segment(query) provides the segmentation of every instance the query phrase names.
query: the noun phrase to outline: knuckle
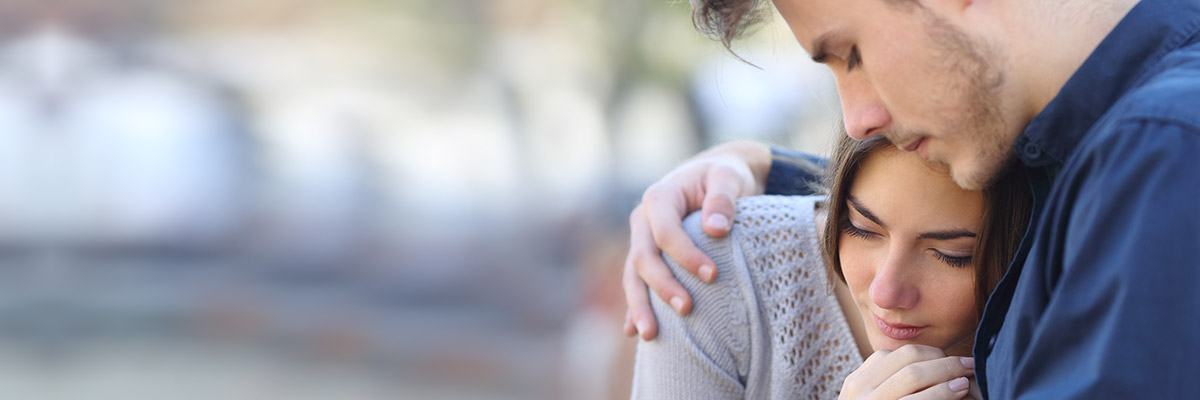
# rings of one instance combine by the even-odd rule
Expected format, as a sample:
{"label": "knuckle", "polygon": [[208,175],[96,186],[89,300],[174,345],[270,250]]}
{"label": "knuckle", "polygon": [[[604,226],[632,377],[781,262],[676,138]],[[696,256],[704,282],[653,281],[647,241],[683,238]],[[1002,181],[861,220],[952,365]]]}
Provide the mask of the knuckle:
{"label": "knuckle", "polygon": [[622,277],[623,287],[626,292],[627,296],[636,294],[640,287],[639,283],[643,283],[642,282],[636,272],[628,270],[626,270]]}
{"label": "knuckle", "polygon": [[941,357],[941,352],[939,349],[928,346],[913,344],[906,344],[895,351],[900,354],[898,356],[908,360],[923,360]]}
{"label": "knuckle", "polygon": [[709,208],[716,207],[723,207],[732,208],[736,202],[732,197],[733,194],[714,191],[710,191],[704,200],[704,206]]}
{"label": "knuckle", "polygon": [[650,185],[644,192],[642,196],[642,204],[653,204],[658,202],[663,197],[665,188],[663,187],[661,182]]}
{"label": "knuckle", "polygon": [[908,388],[911,388],[919,386],[924,375],[925,375],[923,367],[916,364],[911,364],[904,367],[895,374],[894,378],[898,380],[898,383]]}
{"label": "knuckle", "polygon": [[[666,250],[673,255],[677,256],[690,257],[690,254],[685,253],[686,246],[692,243],[690,238],[686,234],[674,232],[665,232],[664,234],[656,235],[655,239],[660,248]],[[685,260],[676,260],[680,262]]]}
{"label": "knuckle", "polygon": [[911,359],[916,358],[919,354],[919,348],[914,345],[910,344],[906,344],[898,348],[892,353],[895,357],[899,357],[905,359]]}
{"label": "knuckle", "polygon": [[639,251],[630,255],[633,266],[633,269],[639,273],[639,275],[643,275],[651,269],[657,266],[658,256],[643,251]]}

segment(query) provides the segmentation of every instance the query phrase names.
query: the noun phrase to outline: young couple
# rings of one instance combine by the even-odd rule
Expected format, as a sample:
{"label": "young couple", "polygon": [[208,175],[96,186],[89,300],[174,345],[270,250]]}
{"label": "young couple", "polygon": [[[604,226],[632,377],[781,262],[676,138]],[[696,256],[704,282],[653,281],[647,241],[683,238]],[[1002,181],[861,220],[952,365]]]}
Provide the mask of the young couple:
{"label": "young couple", "polygon": [[[775,0],[773,4],[806,50],[835,73],[849,138],[842,139],[826,169],[827,195],[819,197],[760,197],[736,201],[751,194],[802,194],[807,163],[755,144],[726,144],[699,155],[649,188],[631,218],[631,247],[624,282],[629,308],[625,332],[641,335],[634,396],[649,398],[811,397],[884,398],[1180,398],[1200,390],[1200,300],[1200,214],[1195,207],[1200,190],[1200,98],[1200,0]],[[693,0],[697,26],[728,44],[765,6],[756,0]]]}

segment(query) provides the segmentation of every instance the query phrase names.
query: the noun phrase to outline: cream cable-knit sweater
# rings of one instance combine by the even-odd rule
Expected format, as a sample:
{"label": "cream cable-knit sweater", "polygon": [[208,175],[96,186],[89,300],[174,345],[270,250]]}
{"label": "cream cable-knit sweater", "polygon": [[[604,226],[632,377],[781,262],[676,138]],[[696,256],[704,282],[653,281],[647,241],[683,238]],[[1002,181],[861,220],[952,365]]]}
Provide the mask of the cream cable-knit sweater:
{"label": "cream cable-knit sweater", "polygon": [[863,363],[846,321],[829,286],[819,247],[814,217],[815,202],[825,199],[817,196],[759,196],[739,200],[733,227],[727,238],[711,238],[702,231],[698,212],[684,219],[684,229],[715,262],[719,271],[716,281],[707,285],[667,257],[668,266],[693,297],[694,307],[690,315],[681,317],[656,295],[651,292],[652,306],[659,325],[658,337],[638,344],[632,397],[638,399],[795,399],[835,399],[846,375]]}

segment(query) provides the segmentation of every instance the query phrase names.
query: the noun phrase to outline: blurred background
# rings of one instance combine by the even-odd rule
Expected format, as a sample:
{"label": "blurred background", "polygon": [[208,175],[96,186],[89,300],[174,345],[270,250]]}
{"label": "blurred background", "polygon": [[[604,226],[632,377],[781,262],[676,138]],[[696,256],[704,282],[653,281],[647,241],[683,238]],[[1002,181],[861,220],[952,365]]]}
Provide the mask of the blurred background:
{"label": "blurred background", "polygon": [[624,302],[619,282],[627,239],[627,219],[645,187],[692,154],[722,141],[747,138],[823,154],[836,126],[838,104],[832,78],[804,54],[777,15],[734,47],[750,67],[692,29],[688,2],[674,0],[0,0],[0,397],[51,399],[460,399],[627,399],[635,340],[621,335]]}

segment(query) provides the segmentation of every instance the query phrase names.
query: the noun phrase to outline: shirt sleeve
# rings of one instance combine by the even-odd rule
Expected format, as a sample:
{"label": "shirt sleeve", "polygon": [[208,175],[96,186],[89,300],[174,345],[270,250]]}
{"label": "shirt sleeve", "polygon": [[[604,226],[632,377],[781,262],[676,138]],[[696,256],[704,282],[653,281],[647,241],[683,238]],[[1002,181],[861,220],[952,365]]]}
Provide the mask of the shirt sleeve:
{"label": "shirt sleeve", "polygon": [[817,189],[823,172],[828,163],[827,159],[814,155],[784,148],[772,147],[772,161],[764,194],[771,195],[810,195],[819,194]]}
{"label": "shirt sleeve", "polygon": [[731,271],[731,264],[743,259],[730,238],[713,239],[703,233],[697,212],[684,220],[684,228],[701,249],[709,254],[722,272],[712,284],[705,284],[683,269],[672,259],[665,257],[673,273],[693,297],[694,305],[692,312],[685,316],[680,316],[655,294],[651,293],[651,304],[659,327],[657,337],[649,341],[640,341],[637,348],[632,395],[633,399],[738,399],[747,397],[746,381],[751,355],[748,305],[744,290],[752,285],[745,276]]}
{"label": "shirt sleeve", "polygon": [[1127,127],[1135,131],[1111,138],[1077,165],[1080,177],[1057,187],[1074,198],[1074,208],[1057,220],[1044,220],[1039,223],[1066,225],[1066,233],[1049,239],[1048,249],[1061,248],[1061,268],[1048,268],[1041,279],[1047,294],[1045,312],[1037,319],[1004,322],[1031,325],[1034,330],[1026,349],[1027,358],[1017,364],[1013,389],[1016,398],[1061,399],[1092,398],[1193,398],[1200,382],[1200,247],[1200,132],[1171,123],[1143,122]]}

